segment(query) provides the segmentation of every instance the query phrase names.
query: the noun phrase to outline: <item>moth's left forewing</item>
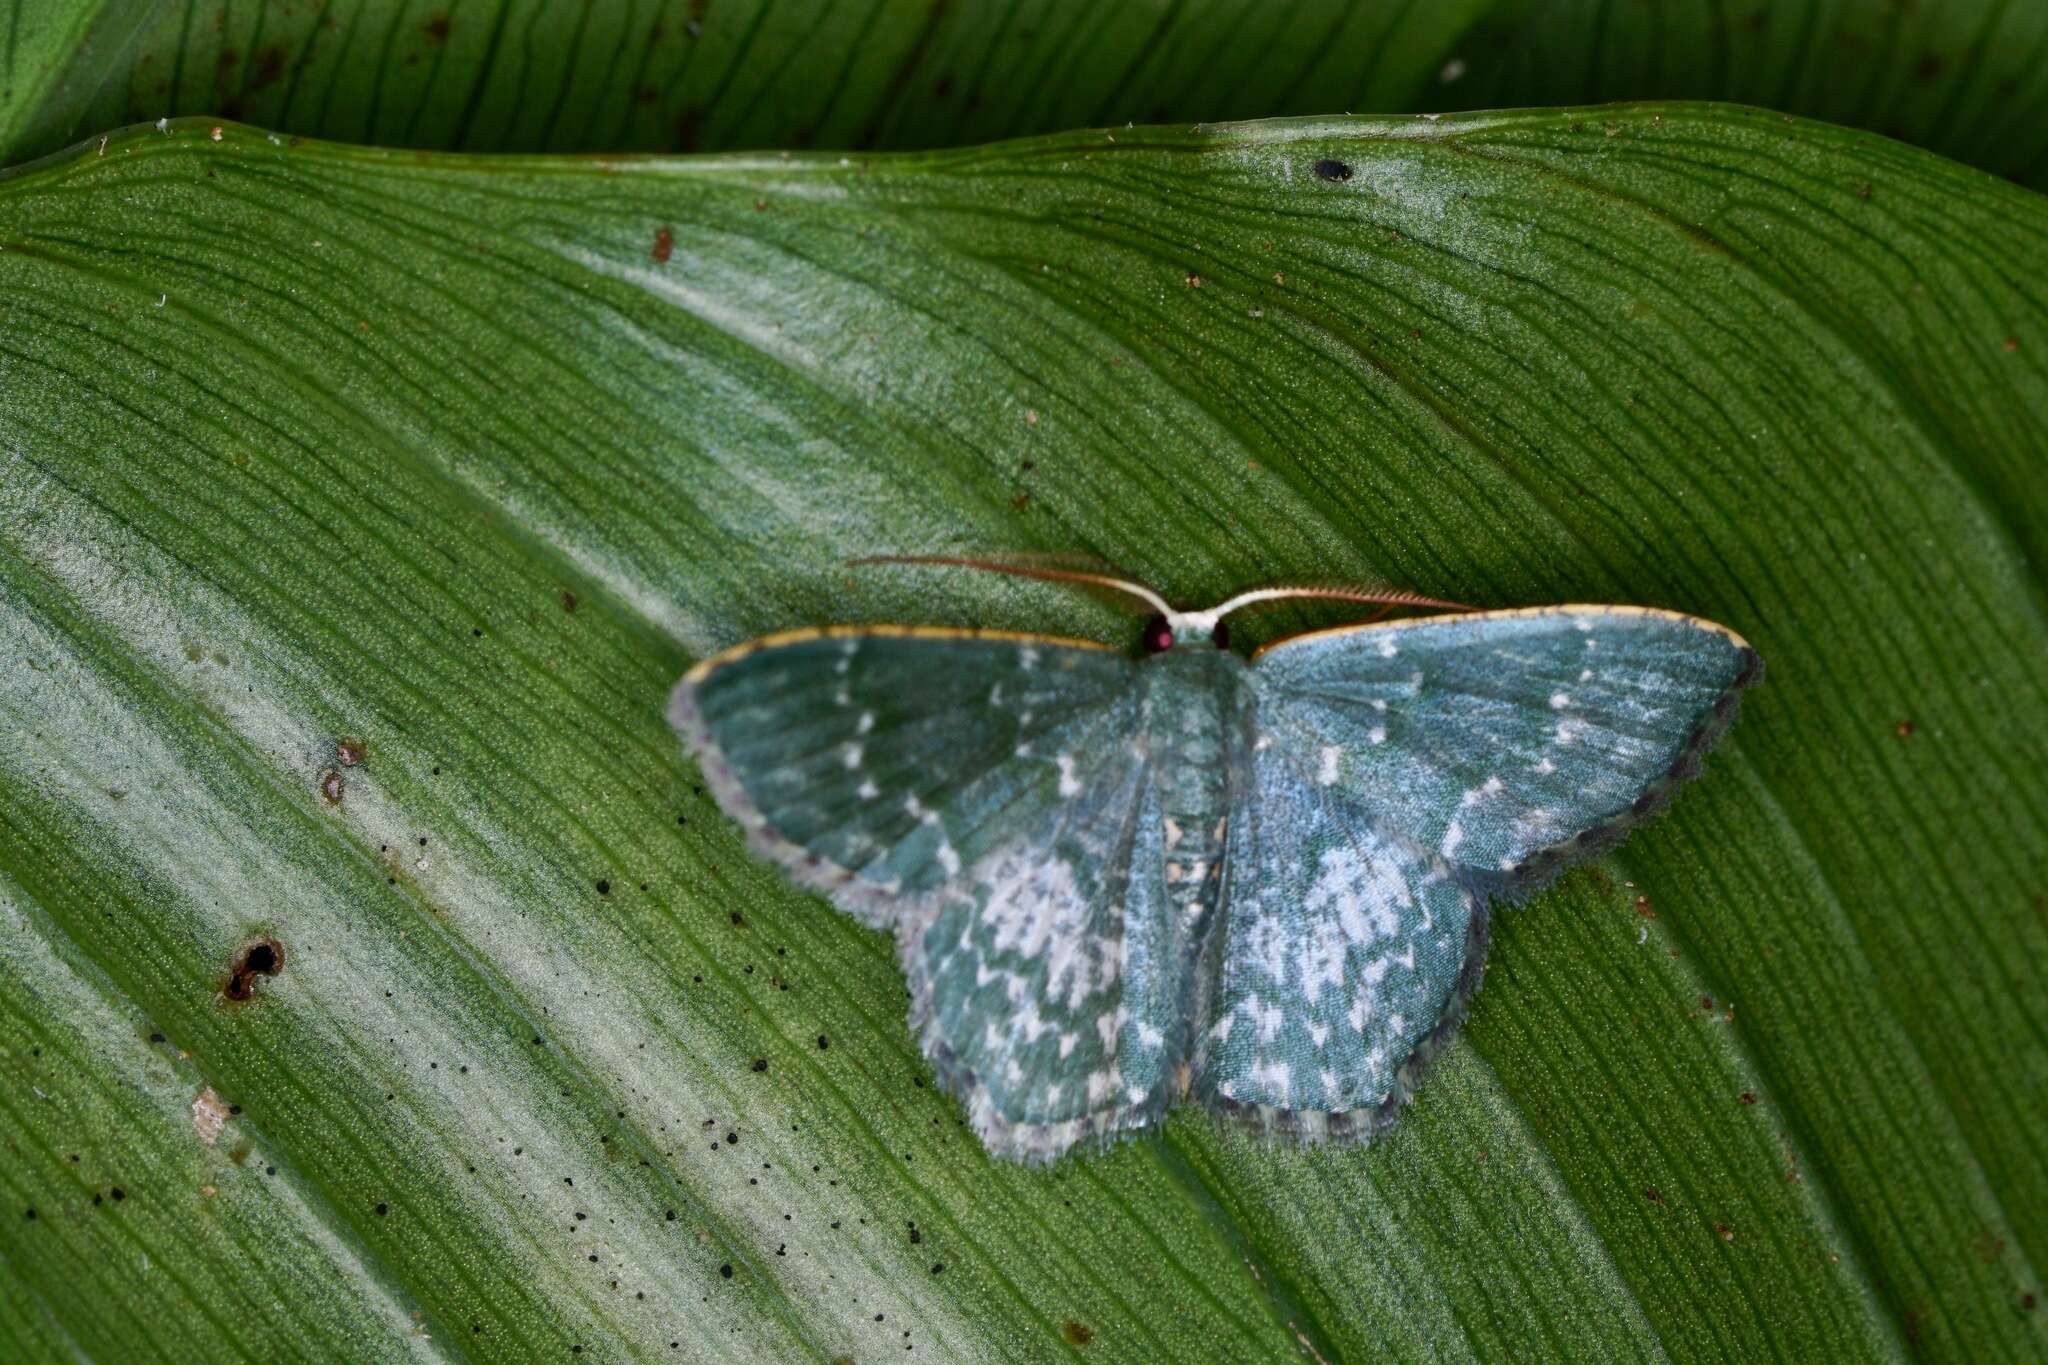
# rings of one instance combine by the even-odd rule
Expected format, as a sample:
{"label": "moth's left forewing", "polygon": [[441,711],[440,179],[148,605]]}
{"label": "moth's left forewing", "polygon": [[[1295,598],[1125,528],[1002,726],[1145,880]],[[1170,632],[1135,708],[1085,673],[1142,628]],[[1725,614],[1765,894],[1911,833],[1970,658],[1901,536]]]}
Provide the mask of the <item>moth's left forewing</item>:
{"label": "moth's left forewing", "polygon": [[1281,642],[1260,653],[1253,671],[1268,740],[1293,750],[1316,780],[1351,792],[1387,832],[1445,859],[1474,885],[1493,892],[1526,893],[1573,861],[1600,851],[1652,814],[1698,769],[1700,757],[1731,723],[1741,692],[1761,675],[1762,662],[1746,642],[1724,627],[1674,612],[1623,606],[1560,606],[1422,618],[1321,632]]}
{"label": "moth's left forewing", "polygon": [[1115,721],[1112,714],[1128,697],[1132,663],[1119,653],[1086,643],[998,633],[904,627],[798,630],[737,646],[691,670],[672,693],[670,715],[720,805],[747,831],[752,848],[863,920],[886,927],[904,907],[936,891],[1016,824],[1062,801],[1058,754],[1081,751]]}

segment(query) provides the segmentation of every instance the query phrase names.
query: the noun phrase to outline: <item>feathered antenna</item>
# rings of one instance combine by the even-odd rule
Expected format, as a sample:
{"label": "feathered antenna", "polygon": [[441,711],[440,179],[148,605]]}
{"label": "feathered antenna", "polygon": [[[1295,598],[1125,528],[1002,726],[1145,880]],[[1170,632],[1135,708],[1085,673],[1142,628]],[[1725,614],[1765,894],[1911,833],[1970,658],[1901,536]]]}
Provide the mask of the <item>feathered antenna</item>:
{"label": "feathered antenna", "polygon": [[982,558],[928,555],[878,555],[854,559],[849,563],[855,566],[890,564],[958,567],[1049,581],[1067,582],[1109,589],[1138,599],[1162,614],[1173,616],[1173,610],[1160,595],[1145,585],[1104,573]]}
{"label": "feathered antenna", "polygon": [[1469,605],[1430,597],[1406,589],[1372,589],[1316,585],[1290,585],[1267,587],[1248,591],[1230,598],[1202,615],[1220,618],[1245,607],[1269,601],[1306,598],[1342,601],[1391,607],[1411,607],[1459,611],[1477,610]]}

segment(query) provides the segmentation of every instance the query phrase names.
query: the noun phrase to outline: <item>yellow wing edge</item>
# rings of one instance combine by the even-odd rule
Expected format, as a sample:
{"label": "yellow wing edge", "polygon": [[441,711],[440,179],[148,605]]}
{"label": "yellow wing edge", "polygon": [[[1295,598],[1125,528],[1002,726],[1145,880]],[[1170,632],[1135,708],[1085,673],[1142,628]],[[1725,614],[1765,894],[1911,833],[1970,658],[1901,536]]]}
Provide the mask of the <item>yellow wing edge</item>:
{"label": "yellow wing edge", "polygon": [[1664,619],[1719,634],[1738,650],[1756,653],[1744,637],[1727,627],[1707,619],[1671,609],[1623,604],[1554,604],[1438,615],[1406,617],[1390,621],[1351,623],[1299,633],[1270,641],[1256,649],[1251,656],[1253,663],[1274,649],[1307,641],[1367,631],[1390,631],[1453,622],[1464,623],[1532,616],[1634,616]]}
{"label": "yellow wing edge", "polygon": [[883,624],[866,626],[840,625],[786,629],[736,644],[698,662],[686,672],[682,681],[693,686],[717,668],[769,649],[816,640],[859,638],[972,639],[1088,649],[1114,653],[1114,647],[1102,642],[1034,633],[964,627],[945,627]]}

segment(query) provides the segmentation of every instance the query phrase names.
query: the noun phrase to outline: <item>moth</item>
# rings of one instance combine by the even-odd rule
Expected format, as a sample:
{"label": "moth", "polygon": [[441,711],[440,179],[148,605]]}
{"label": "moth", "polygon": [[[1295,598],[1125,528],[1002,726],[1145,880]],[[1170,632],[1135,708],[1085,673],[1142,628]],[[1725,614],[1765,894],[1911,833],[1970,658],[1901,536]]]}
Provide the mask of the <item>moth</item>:
{"label": "moth", "polygon": [[[1728,628],[1669,610],[1607,604],[1476,610],[1407,593],[1277,587],[1244,592],[1204,611],[1177,611],[1149,587],[1105,575],[923,556],[892,562],[944,563],[1078,582],[1132,596],[1152,610],[1133,651],[1086,640],[970,629],[880,626],[797,629],[740,644],[696,665],[673,690],[669,713],[721,807],[743,827],[753,849],[863,923],[894,934],[911,993],[911,1024],[936,1072],[994,1155],[1049,1160],[1081,1140],[1157,1124],[1177,1102],[1309,1138],[1365,1138],[1391,1122],[1458,1025],[1483,976],[1491,902],[1521,898],[1646,820],[1689,778],[1763,668],[1758,654]],[[1297,634],[1242,657],[1228,649],[1226,617],[1255,604],[1306,596],[1433,611]]]}

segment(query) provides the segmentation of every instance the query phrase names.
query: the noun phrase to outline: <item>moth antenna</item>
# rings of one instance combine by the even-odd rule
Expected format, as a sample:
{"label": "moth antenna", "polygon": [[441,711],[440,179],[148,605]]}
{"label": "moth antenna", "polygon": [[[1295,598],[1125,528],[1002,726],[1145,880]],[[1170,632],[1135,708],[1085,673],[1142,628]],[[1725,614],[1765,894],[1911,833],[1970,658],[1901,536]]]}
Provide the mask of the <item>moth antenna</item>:
{"label": "moth antenna", "polygon": [[1202,615],[1219,619],[1242,608],[1269,601],[1296,599],[1315,599],[1343,601],[1380,606],[1384,608],[1410,607],[1457,611],[1478,610],[1470,605],[1428,597],[1406,589],[1367,589],[1336,586],[1294,585],[1266,587],[1245,592],[1228,599]]}
{"label": "moth antenna", "polygon": [[1171,615],[1173,610],[1160,595],[1145,585],[1104,573],[1055,568],[983,558],[923,555],[879,555],[862,557],[849,561],[852,566],[885,565],[909,565],[959,567],[1001,574],[1049,581],[1066,582],[1109,589],[1139,599],[1161,614]]}

